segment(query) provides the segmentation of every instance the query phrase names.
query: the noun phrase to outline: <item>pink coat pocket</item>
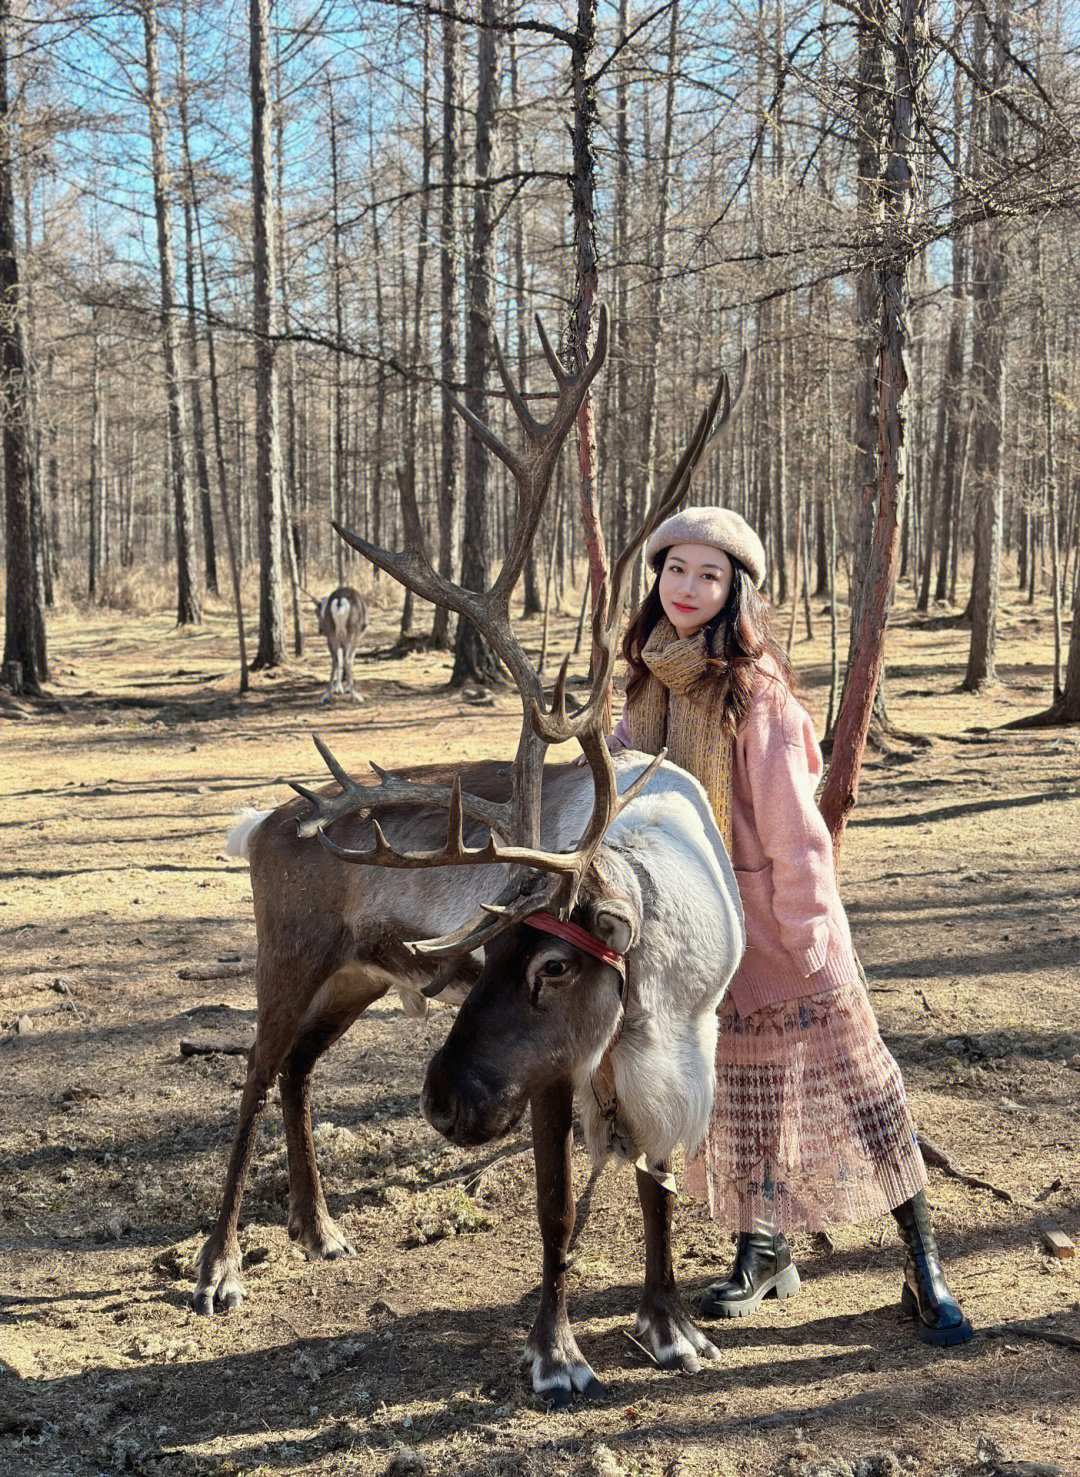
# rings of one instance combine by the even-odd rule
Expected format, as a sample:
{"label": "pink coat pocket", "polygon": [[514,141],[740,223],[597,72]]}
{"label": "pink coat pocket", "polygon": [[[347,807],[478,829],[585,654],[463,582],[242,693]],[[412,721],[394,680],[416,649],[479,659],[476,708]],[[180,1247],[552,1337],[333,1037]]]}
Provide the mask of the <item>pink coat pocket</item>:
{"label": "pink coat pocket", "polygon": [[767,862],[764,867],[753,870],[734,869],[743,907],[746,930],[746,953],[770,956],[780,961],[787,959],[779,942],[777,923],[773,910],[773,887],[772,864]]}

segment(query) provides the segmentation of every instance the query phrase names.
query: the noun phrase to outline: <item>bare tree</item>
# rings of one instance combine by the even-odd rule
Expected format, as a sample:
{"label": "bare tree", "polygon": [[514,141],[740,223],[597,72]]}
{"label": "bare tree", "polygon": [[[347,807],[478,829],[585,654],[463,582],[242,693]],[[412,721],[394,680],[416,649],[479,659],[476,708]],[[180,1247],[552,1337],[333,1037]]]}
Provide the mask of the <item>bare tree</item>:
{"label": "bare tree", "polygon": [[161,87],[156,6],[153,0],[141,0],[145,50],[146,92],[151,145],[160,284],[163,355],[168,406],[168,441],[173,494],[177,576],[177,624],[181,625],[199,623],[200,616],[195,573],[193,528],[194,520],[187,456],[186,420],[178,360],[178,331],[175,298],[175,261],[172,232],[172,197],[166,145],[165,116]]}
{"label": "bare tree", "polygon": [[17,256],[12,152],[12,111],[7,90],[12,14],[11,0],[0,0],[0,357],[3,459],[5,494],[5,638],[0,681],[14,692],[39,693],[48,675],[44,614],[35,569],[31,517],[33,464],[29,381],[19,298],[19,272]]}
{"label": "bare tree", "polygon": [[277,268],[271,181],[271,104],[268,52],[269,0],[250,0],[250,75],[252,118],[253,267],[253,299],[256,367],[256,487],[259,529],[260,578],[259,642],[253,668],[278,666],[284,658],[284,627],[282,605],[282,543],[281,464],[277,414],[276,354],[272,336],[276,330]]}
{"label": "bare tree", "polygon": [[[971,691],[996,680],[995,658],[1003,521],[1003,465],[1001,451],[1004,385],[1004,297],[1006,277],[1004,227],[998,218],[976,224],[972,279],[973,324],[972,373],[975,414],[973,477],[976,503],[975,546],[971,599],[972,633],[963,688]],[[980,168],[982,189],[992,189],[996,173],[1005,169],[1007,150],[1007,118],[1003,94],[1006,83],[1008,9],[1004,0],[999,5],[994,26],[992,83],[989,87],[985,71],[986,35],[990,28],[987,0],[978,0],[975,13],[976,117],[986,116],[985,152]]]}
{"label": "bare tree", "polygon": [[[459,155],[458,86],[458,26],[451,9],[442,15],[442,121],[440,231],[440,370],[443,386],[455,382],[458,369],[458,210],[454,187]],[[452,581],[454,536],[458,497],[459,447],[458,418],[450,401],[443,395],[441,415],[441,452],[438,503],[438,571],[443,580]],[[435,605],[430,643],[437,649],[449,649],[449,607]]]}
{"label": "bare tree", "polygon": [[[478,37],[478,86],[476,107],[475,184],[471,246],[466,267],[465,407],[478,419],[483,417],[493,313],[492,255],[495,214],[490,179],[495,141],[496,113],[500,85],[499,40],[500,7],[497,0],[481,0],[482,27]],[[460,584],[467,590],[480,591],[486,588],[488,573],[487,500],[487,461],[484,445],[472,426],[465,437],[465,501]],[[495,660],[478,629],[463,616],[458,622],[451,686],[459,687],[469,680],[488,684],[498,678]]]}
{"label": "bare tree", "polygon": [[[576,261],[574,302],[571,316],[569,351],[574,369],[579,373],[590,358],[593,314],[598,284],[595,198],[595,133],[597,122],[596,82],[587,72],[595,44],[596,22],[596,0],[579,0],[577,26],[571,38],[571,82],[574,100],[572,194],[572,211]],[[606,587],[607,560],[599,514],[597,444],[593,398],[590,391],[583,399],[577,418],[580,508],[588,561],[591,602],[594,615],[602,621],[606,614],[600,608]],[[591,663],[595,671],[602,654],[594,643]],[[605,720],[610,723],[610,693],[605,700]]]}
{"label": "bare tree", "polygon": [[887,162],[883,176],[884,237],[878,289],[881,307],[877,385],[878,440],[877,513],[859,610],[857,640],[837,721],[828,777],[821,798],[821,808],[837,850],[851,809],[856,801],[860,769],[884,658],[885,630],[896,570],[899,545],[899,509],[908,466],[906,393],[908,382],[905,360],[909,303],[907,281],[909,223],[914,189],[913,150],[921,107],[926,0],[901,0],[895,35],[890,39],[893,56]]}

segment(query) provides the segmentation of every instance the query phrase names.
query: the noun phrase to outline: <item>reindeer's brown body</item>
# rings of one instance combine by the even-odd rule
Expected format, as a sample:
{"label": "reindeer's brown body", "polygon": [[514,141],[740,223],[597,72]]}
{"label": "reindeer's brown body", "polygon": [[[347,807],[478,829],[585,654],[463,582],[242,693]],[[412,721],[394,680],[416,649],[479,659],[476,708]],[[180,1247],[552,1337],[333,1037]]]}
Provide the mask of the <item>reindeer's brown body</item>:
{"label": "reindeer's brown body", "polygon": [[[255,1126],[275,1077],[280,1084],[289,1166],[289,1233],[311,1257],[335,1258],[353,1249],[326,1210],[311,1134],[311,1071],[317,1059],[371,1003],[394,987],[420,1009],[430,969],[419,967],[402,942],[426,927],[453,929],[483,901],[507,897],[505,867],[440,868],[430,872],[351,867],[296,830],[307,804],[296,800],[262,818],[247,842],[258,936],[257,979],[258,1020],[220,1214],[201,1254],[195,1304],[202,1313],[236,1305],[242,1296],[236,1228]],[[623,1108],[637,1145],[655,1165],[703,1132],[710,1104],[716,1004],[741,950],[737,889],[703,791],[687,774],[663,764],[644,794],[622,813],[575,916],[595,933],[602,933],[601,912],[626,922],[633,960],[626,1020],[614,1062]],[[519,925],[492,943],[482,978],[470,958],[462,962],[457,983],[472,988],[462,1014],[428,1073],[423,1109],[434,1125],[460,1143],[479,1143],[508,1130],[531,1100],[544,1268],[542,1304],[526,1349],[535,1388],[555,1402],[600,1389],[569,1328],[564,1259],[574,1220],[570,1165],[572,1100],[612,1037],[622,1007],[609,969],[563,945],[555,949],[575,968],[566,990],[538,1010],[528,973],[551,940]],[[671,1266],[671,1192],[639,1170],[638,1184],[646,1230],[646,1274],[637,1330],[665,1365],[690,1370],[714,1351],[681,1306]],[[582,829],[592,804],[591,775],[569,764],[545,770],[542,840],[562,850]],[[416,852],[434,850],[445,835],[445,812],[397,804],[378,807],[378,821],[389,844]],[[508,765],[467,765],[460,776],[482,800],[500,801],[508,791]],[[330,824],[338,845],[371,845],[372,821],[349,815]],[[606,1152],[595,1102],[586,1090],[581,1099],[587,1138],[597,1156]],[[616,760],[621,791],[645,768],[641,755]],[[411,782],[444,783],[449,773],[432,767],[407,773]],[[484,834],[482,824],[466,822],[464,840],[474,845]]]}
{"label": "reindeer's brown body", "polygon": [[[421,991],[432,971],[416,962],[402,945],[407,938],[454,928],[471,916],[480,902],[495,898],[507,880],[505,866],[430,871],[387,871],[346,866],[313,838],[299,838],[296,825],[310,807],[297,799],[269,813],[252,831],[244,849],[249,858],[258,944],[256,968],[257,1023],[219,1217],[200,1255],[194,1306],[202,1313],[236,1305],[242,1296],[236,1230],[255,1128],[275,1078],[279,1082],[287,1143],[289,1172],[289,1234],[313,1257],[334,1257],[352,1250],[327,1211],[316,1163],[310,1120],[310,1073],[317,1059],[375,1001],[396,987],[414,1015],[426,1006]],[[375,812],[388,838],[400,848],[433,849],[445,838],[446,816],[442,809],[389,804]],[[548,823],[553,825],[567,800],[577,796],[585,806],[592,788],[587,772],[572,766],[551,766],[545,775],[544,800]],[[479,762],[460,771],[471,792],[497,802],[505,799],[510,790],[509,765]],[[353,815],[334,822],[329,829],[335,841],[352,846],[370,845],[371,820]],[[451,773],[440,766],[407,771],[410,780],[445,785]],[[461,965],[461,984],[468,986],[479,971],[466,959]],[[466,838],[478,842],[486,832],[477,822],[466,826]]]}

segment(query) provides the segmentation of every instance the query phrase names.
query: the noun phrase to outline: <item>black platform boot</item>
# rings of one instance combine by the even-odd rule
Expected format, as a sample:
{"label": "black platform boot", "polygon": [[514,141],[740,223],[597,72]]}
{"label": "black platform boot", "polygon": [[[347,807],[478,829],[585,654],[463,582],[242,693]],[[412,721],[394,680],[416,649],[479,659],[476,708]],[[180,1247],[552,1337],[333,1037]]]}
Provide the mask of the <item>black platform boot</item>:
{"label": "black platform boot", "polygon": [[892,1211],[907,1251],[901,1299],[902,1310],[917,1319],[917,1335],[921,1341],[937,1346],[953,1345],[969,1340],[973,1333],[972,1326],[951,1294],[940,1263],[938,1249],[931,1223],[930,1210],[922,1191]]}
{"label": "black platform boot", "polygon": [[704,1316],[733,1318],[748,1316],[756,1312],[764,1298],[771,1295],[783,1300],[797,1294],[801,1285],[797,1270],[792,1262],[787,1241],[783,1235],[755,1232],[739,1234],[735,1262],[727,1278],[708,1287],[702,1296],[701,1307]]}

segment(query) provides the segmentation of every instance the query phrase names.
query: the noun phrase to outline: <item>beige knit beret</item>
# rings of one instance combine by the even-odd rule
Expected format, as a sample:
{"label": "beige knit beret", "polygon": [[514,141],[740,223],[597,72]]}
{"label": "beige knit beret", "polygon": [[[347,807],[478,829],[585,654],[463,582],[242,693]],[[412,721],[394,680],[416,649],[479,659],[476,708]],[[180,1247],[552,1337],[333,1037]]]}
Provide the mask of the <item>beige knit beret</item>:
{"label": "beige knit beret", "polygon": [[733,510],[718,507],[690,506],[682,509],[661,523],[646,543],[645,556],[648,564],[655,569],[664,551],[677,544],[690,543],[707,544],[721,549],[744,566],[757,587],[762,585],[766,570],[765,552],[761,541],[743,517]]}

